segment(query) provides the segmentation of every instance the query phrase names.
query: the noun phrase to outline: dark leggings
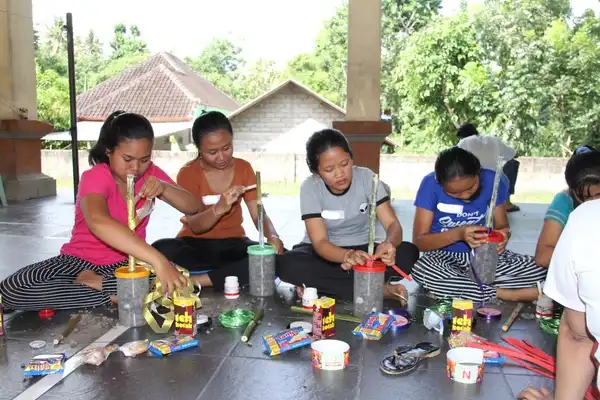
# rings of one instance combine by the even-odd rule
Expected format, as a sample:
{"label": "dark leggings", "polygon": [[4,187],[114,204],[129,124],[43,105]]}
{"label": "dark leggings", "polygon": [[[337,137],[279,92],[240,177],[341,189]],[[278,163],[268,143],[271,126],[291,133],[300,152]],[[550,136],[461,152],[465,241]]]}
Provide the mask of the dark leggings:
{"label": "dark leggings", "polygon": [[[319,256],[314,250],[311,244],[302,243],[297,245],[290,251],[279,257],[279,276],[282,281],[299,286],[315,287],[318,291],[349,300],[353,300],[353,271],[346,271],[341,268],[340,264],[328,261]],[[403,242],[396,249],[396,264],[403,272],[410,274],[413,266],[419,257],[419,250],[413,243]],[[398,274],[390,267],[386,271],[386,282],[391,278],[398,278]],[[367,251],[367,245],[346,247],[344,248]]]}
{"label": "dark leggings", "polygon": [[225,277],[237,275],[240,285],[248,284],[249,279],[247,247],[258,243],[246,238],[235,238],[213,239],[186,237],[170,239],[161,239],[151,244],[170,261],[192,272],[197,271],[212,270],[207,273],[216,291],[223,291]]}
{"label": "dark leggings", "polygon": [[515,194],[515,187],[518,175],[520,163],[517,159],[512,159],[505,163],[503,170],[504,173],[508,179],[509,183],[509,191],[510,195]]}

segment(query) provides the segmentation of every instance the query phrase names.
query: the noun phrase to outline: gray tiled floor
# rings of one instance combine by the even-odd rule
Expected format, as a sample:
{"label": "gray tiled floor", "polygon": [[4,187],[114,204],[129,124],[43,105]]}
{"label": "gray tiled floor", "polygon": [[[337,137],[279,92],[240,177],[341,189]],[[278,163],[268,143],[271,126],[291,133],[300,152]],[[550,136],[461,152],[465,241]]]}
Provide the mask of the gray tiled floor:
{"label": "gray tiled floor", "polygon": [[[248,345],[240,343],[241,331],[222,328],[216,322],[212,331],[198,333],[199,347],[164,358],[147,357],[127,358],[116,352],[100,367],[83,365],[46,393],[42,398],[113,399],[286,399],[378,399],[383,392],[388,399],[511,399],[526,386],[533,384],[551,387],[552,383],[509,362],[503,367],[487,367],[483,383],[469,386],[453,383],[445,377],[445,355],[426,361],[412,374],[402,377],[392,377],[382,374],[378,367],[379,360],[400,345],[426,340],[442,344],[444,340],[434,333],[426,331],[418,321],[407,331],[387,334],[380,342],[366,342],[349,333],[356,324],[337,321],[337,338],[351,344],[350,366],[342,372],[324,372],[311,368],[307,347],[272,358],[266,354],[261,343],[262,335],[283,330],[291,321],[308,318],[293,313],[277,299],[267,299],[266,315]],[[0,209],[0,280],[25,265],[57,254],[61,246],[69,236],[73,218],[72,194],[62,192],[57,198],[31,201]],[[65,326],[69,313],[59,312],[52,321],[40,320],[34,312],[9,316],[7,338],[0,340],[0,374],[3,378],[0,399],[11,399],[40,380],[23,380],[21,365],[36,354],[60,351],[72,355],[114,326],[115,309],[88,311],[67,344],[55,349],[49,346],[41,350],[32,350],[28,345],[32,339],[41,339],[50,342]],[[265,206],[288,248],[302,239],[303,231],[297,198],[266,198]],[[514,250],[531,254],[534,249],[545,205],[522,205],[523,211],[511,216],[513,239],[510,247]],[[175,235],[179,227],[178,212],[159,202],[148,229],[148,241]],[[520,319],[513,325],[508,336],[529,340],[551,354],[554,350],[555,338],[540,331],[535,322]],[[225,300],[222,296],[206,291],[203,295],[204,312],[216,319],[220,311],[236,306],[249,307],[254,304],[245,296],[236,301]],[[411,234],[413,208],[409,201],[395,201],[394,204],[408,239]],[[495,341],[501,340],[499,323],[479,322],[476,331]],[[131,329],[117,339],[118,343],[144,338],[159,337],[147,328]],[[256,239],[256,230],[245,223],[249,236]]]}

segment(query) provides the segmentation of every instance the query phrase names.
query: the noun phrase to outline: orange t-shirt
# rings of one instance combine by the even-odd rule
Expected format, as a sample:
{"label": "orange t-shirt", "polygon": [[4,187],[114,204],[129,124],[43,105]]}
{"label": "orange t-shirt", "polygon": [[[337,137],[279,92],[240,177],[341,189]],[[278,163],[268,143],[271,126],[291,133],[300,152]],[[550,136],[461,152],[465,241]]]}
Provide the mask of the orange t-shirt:
{"label": "orange t-shirt", "polygon": [[[185,223],[176,237],[192,237],[217,239],[247,237],[245,231],[242,225],[243,221],[243,215],[240,199],[232,207],[230,212],[221,217],[219,221],[213,226],[211,230],[201,234],[194,234]],[[177,176],[177,184],[205,202],[204,196],[219,195],[222,193],[215,193],[210,187],[203,170],[198,159],[188,163],[181,168]],[[231,186],[239,185],[248,186],[256,184],[256,175],[250,163],[242,159],[234,158],[234,174]],[[256,190],[249,190],[242,196],[246,204],[250,201],[256,200]]]}

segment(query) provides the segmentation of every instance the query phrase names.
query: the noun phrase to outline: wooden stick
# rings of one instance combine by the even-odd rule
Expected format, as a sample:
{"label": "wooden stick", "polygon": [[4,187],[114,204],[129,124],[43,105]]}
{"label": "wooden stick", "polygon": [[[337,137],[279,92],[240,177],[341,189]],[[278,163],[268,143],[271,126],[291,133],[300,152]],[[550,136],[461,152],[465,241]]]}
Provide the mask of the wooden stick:
{"label": "wooden stick", "polygon": [[519,302],[512,313],[506,321],[502,327],[502,331],[507,332],[512,324],[518,316],[520,312],[524,306],[524,303],[520,302]]}
{"label": "wooden stick", "polygon": [[493,216],[496,205],[497,198],[500,180],[501,174],[502,176],[503,170],[504,160],[502,156],[499,156],[497,160],[497,166],[494,179],[492,190],[492,194],[487,216],[486,217],[486,225],[489,229],[493,229]]}
{"label": "wooden stick", "polygon": [[264,313],[264,308],[260,308],[256,314],[255,315],[254,319],[249,323],[244,332],[241,338],[242,343],[243,342],[248,342],[249,339],[258,322],[262,317]]}
{"label": "wooden stick", "polygon": [[378,175],[374,173],[372,181],[372,189],[370,202],[369,213],[369,224],[370,222],[368,241],[368,253],[371,257],[374,253],[375,227],[376,220],[376,216],[378,179]]}
{"label": "wooden stick", "polygon": [[[335,313],[335,319],[337,320],[349,322],[361,323],[363,319],[352,315]],[[313,311],[309,309],[304,309],[303,307],[295,306],[291,306],[290,309],[291,311],[304,314],[312,315]]]}
{"label": "wooden stick", "polygon": [[260,171],[256,171],[256,191],[257,197],[258,219],[258,225],[259,245],[264,248],[264,210],[262,200],[261,176]]}
{"label": "wooden stick", "polygon": [[82,315],[78,314],[70,319],[68,323],[67,327],[63,332],[58,338],[53,341],[54,345],[56,346],[62,343],[67,336],[72,332],[80,320]]}
{"label": "wooden stick", "polygon": [[[127,175],[127,195],[126,197],[127,201],[128,223],[129,229],[135,232],[136,222],[135,208],[134,183],[134,175]],[[133,255],[129,255],[129,264],[128,268],[131,273],[135,272],[135,267],[136,261]]]}
{"label": "wooden stick", "polygon": [[541,296],[543,292],[542,291],[541,285],[539,280],[538,282],[537,280],[536,284],[538,289],[539,296]]}

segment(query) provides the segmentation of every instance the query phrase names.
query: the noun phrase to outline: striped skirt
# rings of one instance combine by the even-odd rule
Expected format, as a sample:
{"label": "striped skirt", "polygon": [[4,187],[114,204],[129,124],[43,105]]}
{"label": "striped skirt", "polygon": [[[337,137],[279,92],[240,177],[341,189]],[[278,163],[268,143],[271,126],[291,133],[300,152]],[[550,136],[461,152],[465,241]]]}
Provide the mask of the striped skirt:
{"label": "striped skirt", "polygon": [[499,255],[495,281],[493,285],[485,285],[481,287],[471,279],[469,271],[471,267],[471,257],[469,252],[462,253],[439,250],[424,253],[422,257],[416,262],[413,268],[412,275],[416,281],[437,298],[459,298],[470,299],[477,302],[487,301],[496,297],[496,288],[517,289],[536,287],[536,282],[545,280],[547,269],[537,266],[533,257],[516,253],[506,250]]}
{"label": "striped skirt", "polygon": [[[4,307],[15,310],[34,311],[47,308],[56,309],[70,309],[94,307],[110,304],[110,295],[116,295],[116,282],[115,271],[118,267],[127,265],[127,260],[111,265],[99,266],[70,255],[61,255],[27,266],[0,282],[0,293]],[[73,283],[83,270],[92,270],[102,277],[102,292],[81,284]]]}

